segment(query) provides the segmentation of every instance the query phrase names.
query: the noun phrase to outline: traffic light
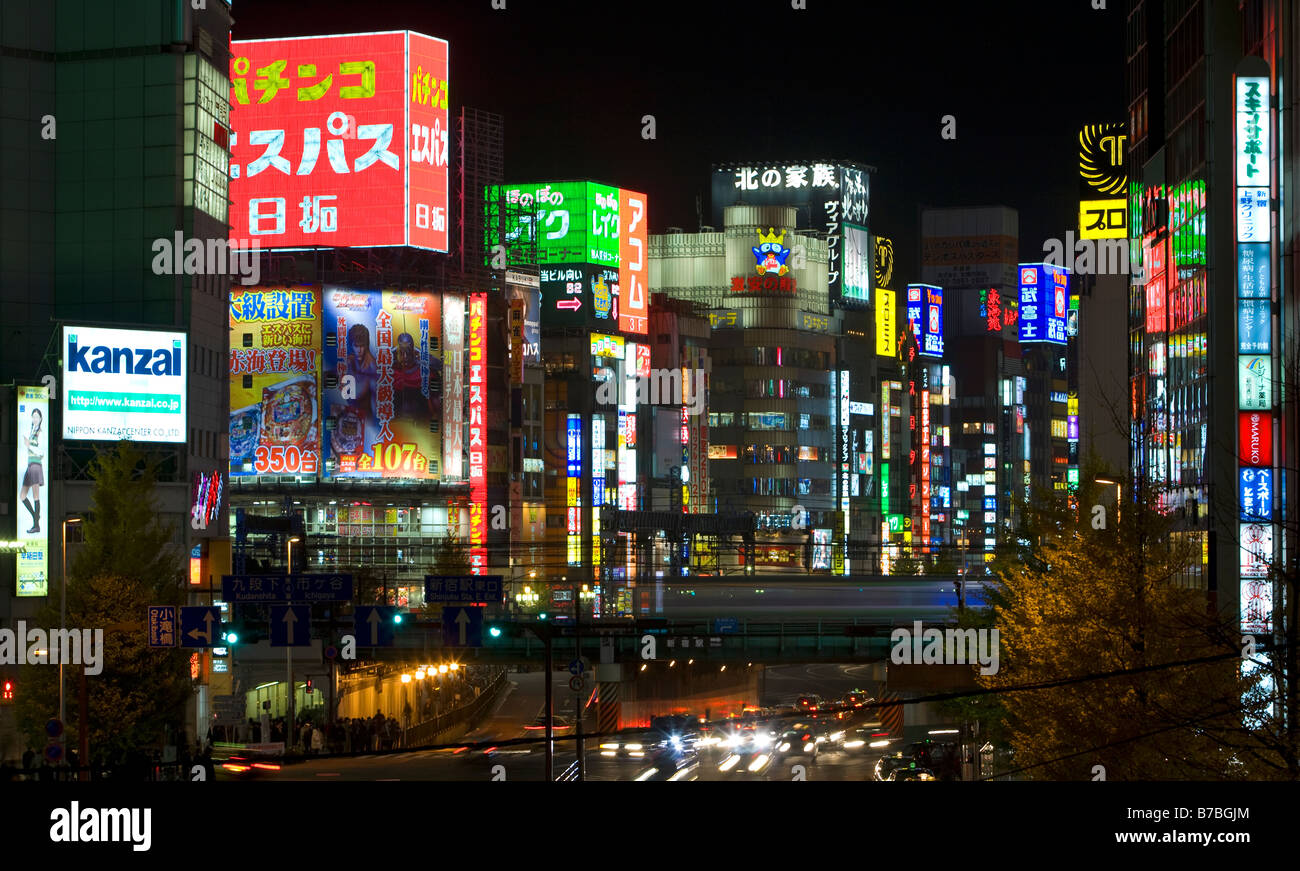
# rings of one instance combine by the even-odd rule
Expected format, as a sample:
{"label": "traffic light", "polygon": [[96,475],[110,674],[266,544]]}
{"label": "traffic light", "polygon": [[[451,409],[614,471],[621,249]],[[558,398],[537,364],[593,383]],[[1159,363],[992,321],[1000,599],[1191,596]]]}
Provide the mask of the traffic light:
{"label": "traffic light", "polygon": [[307,678],[306,681],[305,692],[309,694],[313,693],[313,682],[311,678]]}
{"label": "traffic light", "polygon": [[0,704],[4,704],[9,705],[14,703],[15,697],[15,682],[11,679],[4,679],[2,686],[2,692],[0,692]]}
{"label": "traffic light", "polygon": [[242,635],[240,628],[234,625],[223,625],[222,639],[227,645],[232,646],[240,643]]}

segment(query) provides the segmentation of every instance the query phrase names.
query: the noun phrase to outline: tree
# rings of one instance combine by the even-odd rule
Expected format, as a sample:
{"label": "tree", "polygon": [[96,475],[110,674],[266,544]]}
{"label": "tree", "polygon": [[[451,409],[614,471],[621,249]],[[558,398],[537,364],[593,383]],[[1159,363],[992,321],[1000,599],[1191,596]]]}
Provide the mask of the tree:
{"label": "tree", "polygon": [[[155,474],[146,456],[125,442],[98,455],[92,463],[92,509],[81,525],[85,542],[68,570],[67,627],[102,631],[102,673],[87,676],[89,745],[92,759],[109,764],[123,761],[129,753],[163,743],[167,727],[177,730],[184,724],[184,707],[192,692],[188,651],[148,648],[144,622],[150,605],[183,605],[182,560],[172,542],[173,532],[160,521],[155,496]],[[58,669],[40,665],[24,667],[28,690],[18,712],[23,729],[35,747],[44,743],[43,726],[58,708]],[[74,666],[65,669],[69,742],[80,730],[78,698],[79,670]],[[38,626],[59,626],[58,598],[54,596],[37,617]]]}
{"label": "tree", "polygon": [[1207,607],[1206,593],[1185,583],[1189,568],[1201,561],[1199,549],[1171,533],[1171,519],[1159,513],[1157,495],[1144,484],[1123,504],[1123,523],[1102,513],[1103,526],[1090,506],[1106,504],[1093,470],[1083,470],[1078,513],[1052,497],[1027,507],[1017,537],[1018,555],[1004,554],[994,563],[997,587],[992,608],[1001,643],[1001,671],[978,679],[986,687],[997,691],[1001,731],[1029,776],[1050,779],[1090,779],[1099,764],[1108,779],[1267,779],[1285,775],[1280,755],[1260,741],[1246,724],[1252,713],[1242,700],[1258,692],[1258,675],[1242,675],[1240,648],[1232,626]]}

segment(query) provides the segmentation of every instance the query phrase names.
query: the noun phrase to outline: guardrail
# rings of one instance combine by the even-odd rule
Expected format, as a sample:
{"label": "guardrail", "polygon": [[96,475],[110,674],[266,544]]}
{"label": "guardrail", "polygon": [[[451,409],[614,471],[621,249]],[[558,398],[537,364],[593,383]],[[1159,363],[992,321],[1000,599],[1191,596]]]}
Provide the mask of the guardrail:
{"label": "guardrail", "polygon": [[471,721],[490,705],[508,685],[508,674],[503,670],[472,702],[441,715],[414,725],[407,729],[403,737],[403,745],[409,747],[417,747],[435,743],[438,735],[447,730],[466,721]]}

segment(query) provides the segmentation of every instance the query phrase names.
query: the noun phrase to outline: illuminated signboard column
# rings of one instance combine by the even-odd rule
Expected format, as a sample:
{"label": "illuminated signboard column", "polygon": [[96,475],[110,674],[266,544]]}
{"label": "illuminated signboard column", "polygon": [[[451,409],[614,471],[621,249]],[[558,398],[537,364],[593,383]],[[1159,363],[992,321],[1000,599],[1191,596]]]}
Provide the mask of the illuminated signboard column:
{"label": "illuminated signboard column", "polygon": [[850,470],[849,437],[850,409],[850,370],[841,370],[839,374],[839,397],[840,451],[840,507],[843,519],[843,535],[842,539],[843,557],[843,574],[850,574],[850,560],[848,556],[848,545],[850,530]]}
{"label": "illuminated signboard column", "polygon": [[[1272,251],[1271,198],[1270,83],[1268,75],[1235,76],[1235,142],[1238,359],[1238,439],[1240,511],[1239,519],[1241,632],[1269,634],[1273,631],[1274,596],[1270,574],[1274,560],[1273,488],[1275,468],[1283,458],[1274,456],[1274,371],[1280,371],[1272,339],[1272,296],[1270,267]],[[1258,58],[1247,58],[1242,65],[1268,70]]]}
{"label": "illuminated signboard column", "polygon": [[582,500],[580,487],[582,474],[582,422],[581,415],[571,412],[566,419],[566,454],[567,458],[566,507],[567,565],[578,566],[582,564]]}
{"label": "illuminated signboard column", "polygon": [[18,514],[16,537],[24,549],[16,555],[16,596],[21,597],[48,596],[48,504],[47,475],[49,448],[49,398],[47,386],[17,386],[16,391],[17,418],[16,435],[17,504],[25,510]]}
{"label": "illuminated signboard column", "polygon": [[487,328],[486,317],[486,293],[476,292],[469,295],[468,353],[469,417],[469,453],[470,513],[470,553],[471,573],[477,575],[487,573],[487,516],[486,511],[487,493],[486,470],[487,438],[486,415],[487,366],[486,353]]}
{"label": "illuminated signboard column", "polygon": [[620,235],[619,246],[620,276],[618,327],[624,333],[648,334],[648,292],[649,278],[647,253],[648,243],[648,220],[646,212],[646,195],[621,189],[618,191]]}

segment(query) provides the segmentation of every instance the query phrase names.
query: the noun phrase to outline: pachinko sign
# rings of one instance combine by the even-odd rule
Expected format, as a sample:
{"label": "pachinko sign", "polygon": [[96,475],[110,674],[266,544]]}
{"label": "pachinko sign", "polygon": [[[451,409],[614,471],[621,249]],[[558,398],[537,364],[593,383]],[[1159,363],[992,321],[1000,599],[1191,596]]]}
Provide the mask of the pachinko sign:
{"label": "pachinko sign", "polygon": [[448,171],[449,167],[448,42],[408,31],[231,42],[230,238],[253,239],[265,248],[404,246],[448,251]]}
{"label": "pachinko sign", "polygon": [[387,290],[360,290],[326,286],[324,290],[324,366],[327,377],[324,450],[328,476],[347,477],[439,479],[441,475],[442,439],[442,390],[443,368],[440,349],[441,297],[433,294]]}
{"label": "pachinko sign", "polygon": [[486,293],[469,294],[468,340],[467,359],[469,395],[468,401],[469,431],[468,461],[470,490],[470,562],[472,575],[484,574],[487,567],[487,517],[486,510],[487,494],[486,473],[487,455],[486,408],[487,331],[486,316]]}
{"label": "pachinko sign", "polygon": [[234,477],[270,474],[319,474],[321,469],[321,420],[319,394],[321,339],[321,289],[317,286],[242,289],[235,285],[230,297],[230,476]]}

